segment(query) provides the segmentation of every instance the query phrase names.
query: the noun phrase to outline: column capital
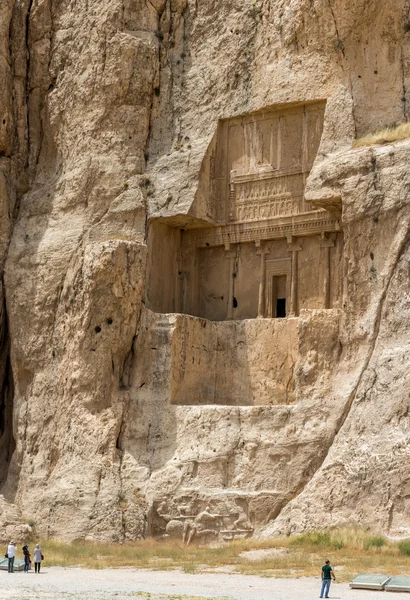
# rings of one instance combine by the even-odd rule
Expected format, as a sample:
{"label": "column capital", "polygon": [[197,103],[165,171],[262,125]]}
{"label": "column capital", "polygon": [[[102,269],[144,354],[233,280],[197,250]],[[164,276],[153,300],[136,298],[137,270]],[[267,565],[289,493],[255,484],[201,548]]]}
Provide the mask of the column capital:
{"label": "column capital", "polygon": [[330,237],[329,236],[328,238],[329,234],[325,232],[322,232],[320,236],[320,247],[323,248],[330,248],[335,246],[335,244],[334,240]]}
{"label": "column capital", "polygon": [[266,254],[270,253],[270,246],[267,244],[263,244],[259,246],[257,245],[256,244],[257,250],[256,254],[259,256],[262,256]]}
{"label": "column capital", "polygon": [[302,248],[300,244],[298,244],[295,242],[289,243],[288,241],[288,251],[291,252],[297,252],[302,250]]}
{"label": "column capital", "polygon": [[225,242],[224,247],[225,253],[225,257],[226,259],[235,258],[236,256],[236,246],[234,245],[230,242]]}
{"label": "column capital", "polygon": [[288,246],[288,251],[298,251],[302,250],[302,249],[301,245],[296,242],[297,238],[294,236],[291,235],[286,237],[287,242]]}

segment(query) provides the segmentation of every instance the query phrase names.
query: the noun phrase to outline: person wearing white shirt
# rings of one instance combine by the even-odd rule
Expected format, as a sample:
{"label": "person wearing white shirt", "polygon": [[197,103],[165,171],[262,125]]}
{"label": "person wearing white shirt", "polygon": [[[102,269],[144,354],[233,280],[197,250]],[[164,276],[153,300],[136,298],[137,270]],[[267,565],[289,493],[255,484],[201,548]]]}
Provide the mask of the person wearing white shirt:
{"label": "person wearing white shirt", "polygon": [[40,547],[37,543],[36,546],[34,550],[34,559],[35,569],[35,573],[40,573],[41,562],[43,559],[42,552]]}
{"label": "person wearing white shirt", "polygon": [[14,541],[10,541],[10,543],[8,546],[8,552],[7,550],[8,558],[8,572],[10,573],[14,573],[14,563],[15,553],[17,549],[17,546],[15,546]]}

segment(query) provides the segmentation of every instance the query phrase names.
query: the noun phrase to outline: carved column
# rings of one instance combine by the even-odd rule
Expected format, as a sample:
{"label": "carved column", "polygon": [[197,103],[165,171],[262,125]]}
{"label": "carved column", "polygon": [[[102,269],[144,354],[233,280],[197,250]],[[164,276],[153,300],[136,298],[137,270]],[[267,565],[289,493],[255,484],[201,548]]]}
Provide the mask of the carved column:
{"label": "carved column", "polygon": [[190,311],[192,311],[192,314],[198,316],[199,314],[199,309],[200,301],[199,303],[200,280],[200,276],[199,269],[200,271],[199,256],[199,248],[193,246],[193,254],[192,275],[191,298],[191,306]]}
{"label": "carved column", "polygon": [[233,309],[234,287],[234,271],[235,267],[236,251],[232,249],[230,242],[225,245],[225,257],[229,262],[229,279],[228,300],[227,319],[231,320],[233,316]]}
{"label": "carved column", "polygon": [[260,247],[257,251],[257,255],[260,256],[260,280],[259,287],[258,310],[258,318],[264,318],[266,308],[265,304],[266,292],[266,256],[270,251],[270,247],[266,245],[261,246],[260,241],[255,242],[256,247]]}
{"label": "carved column", "polygon": [[177,232],[178,237],[177,260],[177,264],[176,285],[174,301],[174,312],[179,313],[183,311],[181,298],[183,294],[183,271],[182,248],[182,233],[180,229]]}
{"label": "carved column", "polygon": [[230,191],[229,196],[228,217],[227,221],[231,221],[235,220],[235,187],[234,178],[236,174],[236,170],[232,170],[231,172],[230,170],[230,186],[229,184]]}
{"label": "carved column", "polygon": [[334,245],[334,241],[328,238],[326,233],[323,232],[320,239],[320,246],[323,258],[323,267],[324,271],[323,282],[323,288],[324,308],[326,309],[330,308],[330,250]]}
{"label": "carved column", "polygon": [[291,252],[291,290],[290,305],[290,309],[289,316],[297,316],[298,312],[298,252],[302,249],[300,245],[295,242],[293,237],[289,237],[287,241],[288,241],[288,251]]}

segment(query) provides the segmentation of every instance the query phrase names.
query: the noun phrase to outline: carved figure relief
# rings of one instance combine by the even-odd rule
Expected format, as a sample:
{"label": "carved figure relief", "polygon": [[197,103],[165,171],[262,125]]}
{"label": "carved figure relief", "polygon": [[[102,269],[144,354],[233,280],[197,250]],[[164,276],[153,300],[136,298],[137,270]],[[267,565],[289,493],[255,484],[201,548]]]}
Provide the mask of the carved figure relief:
{"label": "carved figure relief", "polygon": [[[324,105],[320,103],[290,108],[233,119],[222,125],[225,130],[226,149],[223,143],[218,147],[220,157],[215,162],[211,177],[220,184],[219,193],[222,198],[224,194],[223,186],[229,185],[228,205],[225,209],[225,221],[230,222],[239,222],[265,219],[308,212],[312,209],[304,204],[303,195],[306,178],[310,170],[319,145],[322,129]],[[225,155],[228,160],[223,160],[221,154]]]}
{"label": "carved figure relief", "polygon": [[208,542],[220,538],[228,541],[237,538],[251,537],[254,530],[243,508],[233,500],[228,500],[217,510],[213,510],[208,504],[203,509],[198,508],[199,502],[193,501],[187,505],[182,506],[175,503],[169,506],[166,501],[161,502],[155,510],[160,521],[155,524],[153,534],[162,537],[172,537],[180,539],[187,545],[196,542]]}

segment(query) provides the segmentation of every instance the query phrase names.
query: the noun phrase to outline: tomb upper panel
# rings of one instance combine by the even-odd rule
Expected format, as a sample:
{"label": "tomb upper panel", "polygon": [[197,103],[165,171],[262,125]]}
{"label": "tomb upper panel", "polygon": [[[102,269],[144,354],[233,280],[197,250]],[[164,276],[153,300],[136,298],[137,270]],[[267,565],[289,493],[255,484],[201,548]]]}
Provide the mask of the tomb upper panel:
{"label": "tomb upper panel", "polygon": [[216,147],[211,157],[209,200],[215,207],[219,222],[239,222],[254,221],[308,212],[312,209],[306,205],[303,198],[306,180],[316,155],[322,133],[325,102],[318,102],[273,110],[224,121],[220,125]]}

